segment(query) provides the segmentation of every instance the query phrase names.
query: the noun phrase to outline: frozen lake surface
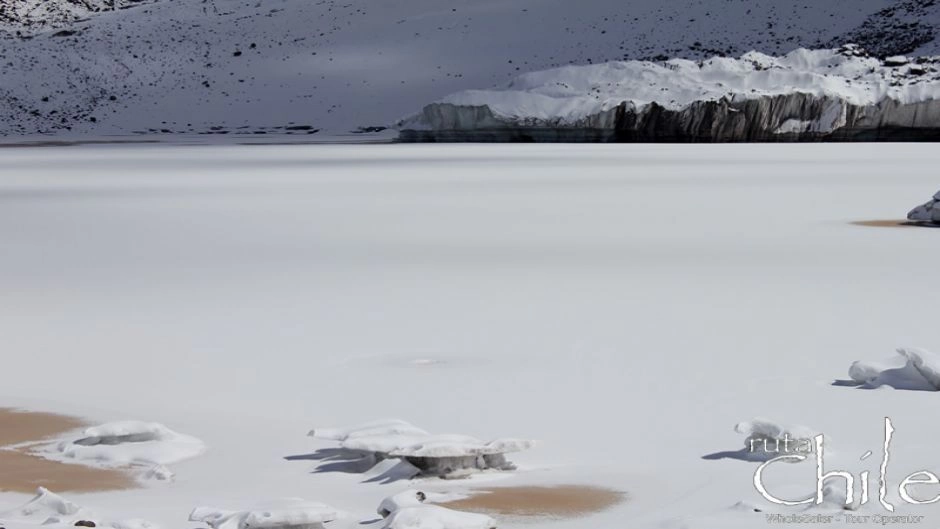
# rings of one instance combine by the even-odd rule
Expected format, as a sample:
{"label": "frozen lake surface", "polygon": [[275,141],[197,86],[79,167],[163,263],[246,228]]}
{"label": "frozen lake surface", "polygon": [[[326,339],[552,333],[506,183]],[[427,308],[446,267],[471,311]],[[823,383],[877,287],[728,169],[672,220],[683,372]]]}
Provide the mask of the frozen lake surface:
{"label": "frozen lake surface", "polygon": [[[120,419],[156,421],[206,442],[206,454],[174,466],[177,481],[130,491],[67,496],[81,504],[179,529],[195,505],[231,507],[286,495],[321,501],[368,519],[381,499],[409,485],[364,483],[356,473],[315,472],[317,461],[284,459],[325,447],[304,436],[309,429],[397,416],[432,431],[540,439],[539,447],[514,456],[519,472],[458,482],[428,482],[429,489],[456,490],[476,485],[591,484],[626,491],[630,500],[592,518],[535,524],[560,528],[764,527],[763,514],[732,508],[737,502],[766,506],[751,484],[756,464],[725,456],[745,446],[733,425],[758,416],[831,434],[831,469],[870,470],[875,480],[886,415],[897,427],[890,478],[895,485],[913,470],[940,471],[933,392],[835,386],[853,361],[887,358],[900,345],[940,350],[935,290],[940,251],[940,229],[859,226],[855,222],[899,218],[940,190],[939,156],[935,144],[797,145],[553,145],[80,146],[0,149],[0,404],[74,414],[101,422]],[[769,485],[782,496],[800,499],[815,490],[814,467],[808,463],[768,472]],[[940,520],[940,508],[898,504],[898,511]],[[27,496],[0,493],[0,511],[26,501]],[[875,501],[861,510],[885,514]]]}

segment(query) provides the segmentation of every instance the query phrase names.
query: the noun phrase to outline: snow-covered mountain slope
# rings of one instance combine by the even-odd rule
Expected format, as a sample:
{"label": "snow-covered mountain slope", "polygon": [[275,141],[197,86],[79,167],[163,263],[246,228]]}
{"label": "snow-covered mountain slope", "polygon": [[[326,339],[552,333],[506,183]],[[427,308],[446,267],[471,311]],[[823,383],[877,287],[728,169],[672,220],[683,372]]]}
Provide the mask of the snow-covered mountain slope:
{"label": "snow-covered mountain slope", "polygon": [[69,25],[98,13],[123,9],[154,0],[0,0],[0,28],[22,35],[29,35],[36,32]]}
{"label": "snow-covered mountain slope", "polygon": [[573,133],[560,139],[721,140],[764,140],[779,137],[826,137],[863,134],[884,136],[888,130],[934,134],[940,129],[940,57],[908,58],[900,55],[882,60],[868,56],[852,44],[836,50],[795,50],[779,58],[752,51],[737,59],[717,57],[698,62],[676,58],[665,62],[627,61],[581,66],[570,66],[523,74],[502,90],[469,90],[452,94],[399,125],[405,129],[429,130],[414,137],[436,139],[499,139],[499,130],[513,136],[526,131],[550,131],[546,139],[559,139],[558,133],[564,129]]}
{"label": "snow-covered mountain slope", "polygon": [[[446,95],[463,89],[501,86],[520,73],[567,65],[644,58],[701,58],[717,54],[736,55],[752,50],[777,54],[801,47],[820,47],[854,40],[875,46],[880,54],[936,52],[935,29],[940,23],[940,7],[931,0],[845,0],[825,2],[806,0],[678,0],[674,2],[599,0],[572,3],[566,0],[387,0],[163,0],[131,8],[101,11],[86,20],[16,37],[17,23],[7,23],[0,35],[0,104],[11,110],[0,117],[0,134],[64,132],[120,135],[133,132],[308,133],[316,129],[343,131],[388,124]],[[36,2],[66,12],[75,0]],[[7,9],[25,3],[7,0]]]}

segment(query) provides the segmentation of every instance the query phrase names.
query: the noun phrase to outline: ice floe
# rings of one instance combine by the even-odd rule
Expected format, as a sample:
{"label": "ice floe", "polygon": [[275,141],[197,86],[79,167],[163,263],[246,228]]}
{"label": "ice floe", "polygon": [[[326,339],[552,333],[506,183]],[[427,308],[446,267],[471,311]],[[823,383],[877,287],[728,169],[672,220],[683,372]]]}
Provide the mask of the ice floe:
{"label": "ice floe", "polygon": [[[338,441],[343,449],[361,452],[372,459],[381,468],[370,471],[376,479],[391,472],[397,475],[423,475],[453,478],[484,470],[514,470],[516,466],[506,460],[505,454],[525,450],[534,446],[535,442],[531,440],[511,438],[501,438],[486,442],[472,436],[452,434],[433,435],[407,422],[395,419],[386,419],[348,428],[312,429],[309,435],[317,438]],[[391,458],[402,460],[409,465],[403,470],[398,463],[389,463],[384,461]]]}
{"label": "ice floe", "polygon": [[913,348],[899,348],[895,357],[881,361],[856,361],[850,366],[848,374],[853,381],[861,386],[870,388],[886,386],[898,389],[933,391],[940,391],[940,356],[925,350]]}
{"label": "ice floe", "polygon": [[933,196],[932,200],[911,210],[908,215],[909,220],[917,222],[924,222],[934,224],[940,224],[940,190]]}
{"label": "ice floe", "polygon": [[325,523],[333,521],[343,516],[342,512],[328,505],[297,498],[283,498],[266,502],[246,510],[238,511],[225,510],[212,507],[196,507],[189,516],[189,521],[205,523],[213,529],[275,529],[280,528],[303,529],[322,529]]}
{"label": "ice floe", "polygon": [[813,438],[819,433],[805,426],[795,425],[786,425],[764,418],[757,417],[749,421],[741,422],[735,425],[734,431],[745,435],[744,448],[734,451],[720,452],[704,456],[705,459],[722,459],[726,458],[750,461],[763,461],[784,455],[807,455],[813,451]]}
{"label": "ice floe", "polygon": [[165,481],[173,479],[173,472],[164,466],[197,456],[205,451],[205,444],[197,438],[176,432],[161,424],[141,421],[119,421],[88,428],[82,432],[46,445],[39,446],[35,451],[37,455],[53,460],[73,462],[106,468],[133,467],[140,469],[139,478]]}

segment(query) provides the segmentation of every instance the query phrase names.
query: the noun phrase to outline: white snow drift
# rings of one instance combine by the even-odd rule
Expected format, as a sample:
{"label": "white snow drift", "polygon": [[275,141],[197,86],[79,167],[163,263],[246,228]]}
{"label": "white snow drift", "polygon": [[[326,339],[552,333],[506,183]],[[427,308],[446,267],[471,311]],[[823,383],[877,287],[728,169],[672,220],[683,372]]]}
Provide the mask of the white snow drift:
{"label": "white snow drift", "polygon": [[940,391],[940,356],[925,350],[913,348],[898,348],[896,356],[880,362],[856,361],[849,367],[849,375],[852,380],[866,387],[874,387],[887,386],[899,389],[904,389],[934,391]]}
{"label": "white snow drift", "polygon": [[421,506],[403,507],[393,512],[387,517],[383,528],[388,529],[493,529],[497,526],[495,520],[488,516],[480,514],[457,511],[434,505],[419,505]]}
{"label": "white snow drift", "polygon": [[324,524],[342,516],[341,512],[331,506],[298,498],[283,498],[266,502],[247,510],[239,511],[232,511],[208,507],[197,507],[190,514],[189,521],[206,523],[213,529],[269,529],[282,528],[303,529],[322,529]]}
{"label": "white snow drift", "polygon": [[116,520],[103,519],[93,511],[72,502],[42,487],[38,487],[35,497],[22,506],[8,511],[0,512],[0,524],[9,529],[16,529],[21,526],[27,527],[38,526],[55,528],[60,527],[74,527],[77,521],[92,521],[98,526],[111,527],[117,529],[154,529],[158,526],[146,521],[138,519]]}
{"label": "white snow drift", "polygon": [[477,471],[490,469],[501,470],[512,470],[516,467],[505,459],[505,454],[525,450],[534,446],[535,442],[531,440],[511,438],[501,438],[486,442],[471,436],[453,434],[433,435],[404,421],[392,419],[371,422],[349,428],[331,428],[311,430],[308,435],[318,438],[339,441],[342,448],[366,452],[378,462],[391,458],[400,458],[415,468],[417,473],[447,477],[454,477]]}
{"label": "white snow drift", "polygon": [[785,449],[794,453],[812,439],[818,433],[807,427],[799,425],[785,425],[763,418],[756,418],[752,420],[739,423],[733,429],[738,433],[746,435],[744,452],[751,458],[760,459],[781,455]]}
{"label": "white snow drift", "polygon": [[88,428],[78,435],[39,448],[37,454],[50,459],[63,460],[72,460],[86,464],[108,467],[134,466],[147,467],[144,477],[163,480],[170,479],[173,474],[163,466],[198,456],[205,451],[205,446],[202,441],[194,437],[178,433],[161,424],[138,421],[119,421]]}
{"label": "white snow drift", "polygon": [[403,508],[420,506],[425,504],[446,502],[466,498],[465,494],[433,492],[427,492],[414,489],[409,489],[385,498],[380,504],[376,512],[384,518],[388,517],[392,513]]}

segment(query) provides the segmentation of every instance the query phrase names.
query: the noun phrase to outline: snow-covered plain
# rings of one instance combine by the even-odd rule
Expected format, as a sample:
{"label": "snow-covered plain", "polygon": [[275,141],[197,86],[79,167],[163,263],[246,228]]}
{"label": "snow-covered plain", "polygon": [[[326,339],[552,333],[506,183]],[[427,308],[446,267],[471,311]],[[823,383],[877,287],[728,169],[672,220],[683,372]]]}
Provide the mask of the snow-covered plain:
{"label": "snow-covered plain", "polygon": [[[146,519],[166,529],[185,527],[192,508],[205,505],[232,512],[285,496],[320,502],[381,527],[375,511],[382,499],[408,488],[453,493],[474,485],[591,484],[627,491],[629,501],[586,520],[539,521],[537,528],[763,528],[765,503],[751,484],[757,463],[736,457],[744,439],[734,425],[755,417],[810,427],[833,437],[827,469],[870,470],[875,480],[886,415],[896,427],[888,478],[893,487],[914,470],[940,471],[933,392],[861,388],[844,383],[853,361],[886,358],[897,346],[940,350],[933,296],[940,230],[859,226],[852,221],[899,219],[938,188],[937,151],[932,145],[534,145],[88,146],[0,150],[0,330],[3,365],[0,404],[82,415],[97,424],[128,419],[155,421],[206,442],[204,454],[173,465],[175,480],[128,491],[65,496],[114,520]],[[393,415],[436,432],[460,432],[483,439],[506,436],[540,439],[538,447],[513,455],[519,470],[455,481],[373,483],[309,456],[335,444],[306,437],[310,427],[355,424]],[[814,491],[814,467],[808,462],[768,469],[767,488],[790,499]],[[927,514],[929,523],[940,521],[940,508],[904,505],[890,489],[899,514]],[[0,513],[24,503],[29,496],[0,493]],[[883,515],[876,501],[855,512]],[[520,520],[501,520],[501,527],[522,527]]]}

